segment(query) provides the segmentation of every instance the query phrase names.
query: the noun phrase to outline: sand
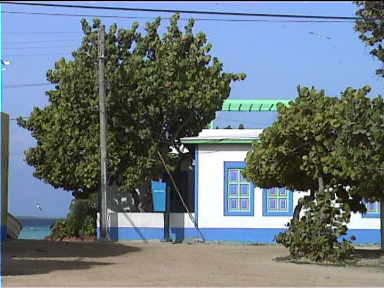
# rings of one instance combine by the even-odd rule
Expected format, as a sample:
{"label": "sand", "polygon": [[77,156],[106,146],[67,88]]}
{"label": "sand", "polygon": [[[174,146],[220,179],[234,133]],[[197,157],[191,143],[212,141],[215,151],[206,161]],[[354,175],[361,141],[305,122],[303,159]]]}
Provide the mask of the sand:
{"label": "sand", "polygon": [[[91,287],[168,286],[189,286],[320,286],[384,286],[384,256],[371,248],[364,265],[359,267],[354,266],[343,267],[287,263],[274,261],[273,258],[288,255],[287,249],[273,245],[260,246],[254,245],[200,243],[188,244],[178,244],[154,242],[141,243],[133,242],[106,243],[102,242],[56,242],[41,240],[14,240],[6,243],[5,267],[6,274],[3,278],[3,286],[8,287],[12,286],[33,287],[78,287],[84,286]],[[369,267],[373,263],[380,264]]]}

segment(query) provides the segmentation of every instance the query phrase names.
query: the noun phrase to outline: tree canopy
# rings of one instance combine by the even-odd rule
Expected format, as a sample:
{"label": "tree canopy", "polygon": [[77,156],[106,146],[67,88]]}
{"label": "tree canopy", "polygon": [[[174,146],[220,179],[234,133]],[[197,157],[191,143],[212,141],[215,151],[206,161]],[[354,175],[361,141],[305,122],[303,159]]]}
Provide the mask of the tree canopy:
{"label": "tree canopy", "polygon": [[[298,191],[311,191],[310,195],[302,197],[295,209],[292,220],[288,224],[288,231],[278,234],[276,241],[288,247],[293,257],[307,257],[315,261],[343,261],[351,255],[353,248],[349,240],[344,239],[340,242],[340,238],[346,235],[348,224],[352,212],[365,212],[366,208],[363,200],[374,201],[379,200],[384,201],[384,103],[382,97],[368,98],[369,86],[358,89],[349,88],[342,92],[339,98],[325,96],[325,91],[298,87],[298,98],[289,103],[288,107],[278,105],[278,119],[261,133],[259,141],[254,143],[246,158],[247,166],[245,170],[245,176],[258,186],[263,188],[284,187]],[[304,215],[300,216],[301,207],[306,208]]]}
{"label": "tree canopy", "polygon": [[[357,1],[353,2],[358,6],[358,8],[355,14],[363,19],[356,20],[355,29],[359,34],[359,38],[367,45],[372,47],[370,54],[376,57],[379,61],[384,62],[384,50],[382,45],[384,37],[384,1]],[[384,76],[384,67],[383,66],[375,71],[379,75]]]}
{"label": "tree canopy", "polygon": [[384,106],[382,97],[371,99],[366,96],[370,90],[368,86],[357,90],[349,88],[342,93],[340,98],[325,96],[325,91],[298,87],[298,97],[287,106],[278,105],[278,119],[261,133],[260,140],[254,143],[246,158],[247,166],[245,171],[246,177],[260,187],[286,187],[295,191],[319,190],[319,176],[323,179],[325,186],[330,188],[343,203],[347,203],[352,211],[364,211],[363,198],[371,201],[384,199],[383,187],[384,181],[384,152],[383,148],[384,138]]}
{"label": "tree canopy", "polygon": [[[195,135],[211,121],[229,95],[231,82],[245,78],[244,74],[223,73],[223,65],[217,58],[210,55],[211,46],[203,32],[193,33],[194,20],[190,19],[183,31],[178,28],[179,15],[173,15],[166,32],[159,36],[160,18],[146,25],[144,34],[139,32],[137,23],[132,24],[130,29],[117,28],[115,24],[111,25],[105,36],[106,47],[105,56],[106,74],[108,170],[109,181],[124,189],[132,189],[138,187],[141,183],[159,175],[158,151],[166,155],[172,147],[178,150],[181,145],[180,138]],[[55,187],[81,194],[96,190],[99,185],[100,171],[99,126],[97,74],[98,49],[97,44],[97,31],[101,23],[97,18],[91,26],[84,18],[81,22],[84,36],[80,47],[72,53],[73,61],[62,58],[55,63],[55,67],[47,72],[47,80],[56,87],[46,92],[50,104],[42,109],[35,107],[28,119],[18,119],[18,125],[29,130],[37,142],[36,146],[25,151],[26,162],[35,168],[34,176]]]}

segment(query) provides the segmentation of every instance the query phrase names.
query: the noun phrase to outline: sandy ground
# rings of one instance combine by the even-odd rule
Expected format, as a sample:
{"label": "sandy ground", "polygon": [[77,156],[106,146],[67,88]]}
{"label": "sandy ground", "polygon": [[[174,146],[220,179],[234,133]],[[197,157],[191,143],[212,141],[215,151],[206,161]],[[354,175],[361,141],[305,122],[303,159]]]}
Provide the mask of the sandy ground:
{"label": "sandy ground", "polygon": [[[154,242],[145,243],[131,242],[114,243],[92,242],[54,242],[39,240],[14,240],[6,243],[5,247],[6,251],[5,264],[6,274],[3,278],[3,283],[5,287],[13,286],[54,287],[86,286],[90,287],[139,286],[272,286],[384,286],[384,265],[369,267],[365,265],[358,267],[347,267],[285,263],[271,260],[276,257],[288,255],[288,251],[282,247],[270,245],[266,246],[231,244],[178,244]],[[371,248],[368,254],[362,251],[367,261],[384,264],[384,255]]]}

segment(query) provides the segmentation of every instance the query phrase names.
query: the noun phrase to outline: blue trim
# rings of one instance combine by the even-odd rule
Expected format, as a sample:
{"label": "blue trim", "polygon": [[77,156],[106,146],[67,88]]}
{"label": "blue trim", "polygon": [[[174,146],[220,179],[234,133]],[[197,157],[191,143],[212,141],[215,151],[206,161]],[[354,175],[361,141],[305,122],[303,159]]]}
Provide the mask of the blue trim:
{"label": "blue trim", "polygon": [[293,192],[289,190],[288,191],[288,211],[284,212],[277,212],[279,211],[273,212],[269,212],[267,202],[268,204],[268,190],[270,189],[262,189],[263,197],[263,203],[262,208],[263,210],[262,215],[265,216],[292,216],[293,214]]}
{"label": "blue trim", "polygon": [[0,242],[4,242],[7,238],[7,227],[6,225],[2,223],[0,227]]}
{"label": "blue trim", "polygon": [[195,162],[194,169],[194,195],[195,199],[194,200],[194,217],[196,222],[197,228],[198,226],[198,209],[199,183],[199,152],[198,145],[196,145],[195,148],[195,155],[194,164]]}
{"label": "blue trim", "polygon": [[356,241],[352,241],[353,243],[364,244],[379,244],[381,240],[380,239],[380,229],[351,229],[349,230],[348,230],[346,235],[341,238],[346,238],[344,239],[349,240],[352,235],[356,237]]}
{"label": "blue trim", "polygon": [[[364,218],[380,218],[380,212],[376,213],[372,213],[371,211],[371,213],[367,212],[368,213],[365,213],[361,215],[363,219]],[[378,206],[378,210],[380,211],[380,205],[379,201],[376,201]],[[363,201],[366,202],[368,201]]]}
{"label": "blue trim", "polygon": [[[207,241],[226,241],[246,243],[275,243],[274,237],[279,233],[287,230],[283,228],[203,228],[199,228]],[[114,227],[109,230],[112,240],[139,240],[143,241],[154,240],[163,240],[163,228],[139,227],[122,227],[118,228]],[[352,235],[356,236],[356,240],[352,243],[361,244],[375,244],[380,243],[380,229],[351,229],[346,236],[341,238],[349,239]],[[183,240],[201,238],[195,228],[171,228],[171,238],[179,241]]]}
{"label": "blue trim", "polygon": [[250,211],[248,212],[232,212],[228,211],[228,175],[227,170],[230,168],[245,168],[246,166],[244,161],[225,161],[224,164],[224,216],[254,216],[254,187],[252,183],[250,181]]}

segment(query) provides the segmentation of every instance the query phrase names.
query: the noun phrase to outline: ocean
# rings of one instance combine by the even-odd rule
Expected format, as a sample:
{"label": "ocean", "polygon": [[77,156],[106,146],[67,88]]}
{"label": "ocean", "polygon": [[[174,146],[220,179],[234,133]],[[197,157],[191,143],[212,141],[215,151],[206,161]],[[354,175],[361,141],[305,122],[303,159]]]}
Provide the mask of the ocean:
{"label": "ocean", "polygon": [[19,239],[44,239],[45,237],[49,236],[50,232],[50,226],[58,219],[54,218],[44,218],[24,216],[20,216],[16,218],[21,222],[23,227],[19,235]]}

